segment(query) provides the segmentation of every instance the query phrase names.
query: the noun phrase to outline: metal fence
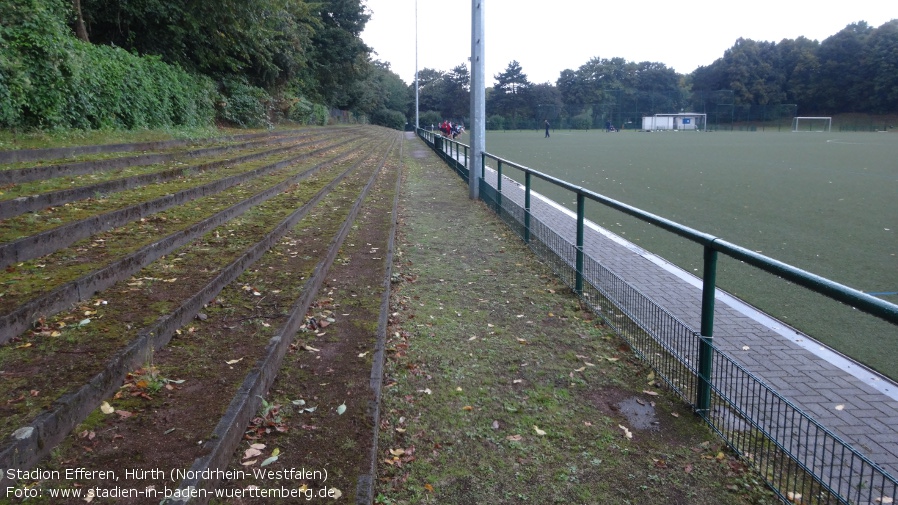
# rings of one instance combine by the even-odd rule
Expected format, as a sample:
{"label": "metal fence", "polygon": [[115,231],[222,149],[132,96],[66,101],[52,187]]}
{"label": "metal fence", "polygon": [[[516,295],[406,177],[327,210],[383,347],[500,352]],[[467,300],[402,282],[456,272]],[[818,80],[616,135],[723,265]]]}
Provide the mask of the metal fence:
{"label": "metal fence", "polygon": [[[483,167],[494,166],[479,182],[480,197],[610,326],[628,342],[638,355],[739,454],[760,473],[783,500],[798,503],[829,503],[862,504],[890,503],[898,494],[898,480],[812,418],[713,345],[713,317],[717,254],[721,253],[898,325],[898,306],[864,294],[745,249],[484,152]],[[583,253],[584,209],[587,200],[606,205],[704,246],[704,269],[701,329],[695,330],[591,257]],[[564,188],[577,196],[576,238],[573,243],[538,218],[532,211],[532,177]],[[419,134],[467,182],[468,146],[420,129]],[[503,168],[524,172],[523,186],[502,175]]]}

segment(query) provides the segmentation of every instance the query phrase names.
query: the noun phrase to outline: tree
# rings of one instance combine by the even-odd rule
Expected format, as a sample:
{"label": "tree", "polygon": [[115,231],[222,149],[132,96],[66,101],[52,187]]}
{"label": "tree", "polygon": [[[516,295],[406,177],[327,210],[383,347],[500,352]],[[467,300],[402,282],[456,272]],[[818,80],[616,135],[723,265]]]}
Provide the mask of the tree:
{"label": "tree", "polygon": [[368,114],[371,118],[372,123],[399,129],[403,128],[406,121],[406,115],[411,97],[405,84],[390,68],[389,63],[374,61],[369,64],[365,79],[357,84],[360,89],[358,95],[358,109],[360,113]]}
{"label": "tree", "polygon": [[89,38],[85,24],[81,7],[81,0],[73,0],[73,11],[75,18],[74,25],[75,23],[75,32],[78,38],[85,42],[89,42]]}
{"label": "tree", "polygon": [[868,108],[869,101],[866,90],[873,75],[866,75],[862,70],[869,71],[869,66],[858,65],[865,57],[866,40],[873,30],[864,22],[851,24],[836,34],[826,39],[821,43],[817,53],[820,64],[820,83],[817,93],[817,100],[824,112],[828,113],[862,111]]}
{"label": "tree", "polygon": [[528,107],[533,111],[535,120],[538,124],[545,120],[553,121],[563,113],[564,106],[561,94],[555,85],[548,83],[533,85],[528,95],[529,102]]}
{"label": "tree", "polygon": [[505,71],[495,76],[496,82],[491,100],[487,105],[488,113],[500,114],[509,119],[511,128],[517,128],[519,117],[530,117],[531,113],[528,109],[528,94],[532,86],[517,61],[511,61]]}
{"label": "tree", "polygon": [[800,37],[794,40],[784,39],[778,46],[780,63],[784,78],[783,82],[786,102],[803,105],[802,109],[810,113],[815,113],[819,109],[815,102],[814,90],[818,84],[818,77],[820,66],[816,53],[819,46],[819,42]]}
{"label": "tree", "polygon": [[[438,70],[427,68],[423,68],[418,73],[418,77],[419,111],[431,111],[438,112],[444,119],[443,109],[445,92],[444,85],[444,72]],[[409,87],[411,93],[414,94],[414,83]],[[414,114],[413,105],[411,103],[410,116]]]}
{"label": "tree", "polygon": [[455,67],[443,76],[445,84],[444,88],[445,98],[443,111],[447,117],[453,118],[457,121],[461,121],[470,114],[470,75],[467,66],[463,63]]}
{"label": "tree", "polygon": [[323,0],[317,3],[319,25],[315,30],[308,52],[310,73],[307,75],[310,86],[309,92],[324,102],[340,108],[351,109],[356,107],[357,94],[352,92],[352,84],[363,78],[371,49],[362,42],[360,35],[370,16],[360,0]]}
{"label": "tree", "polygon": [[303,0],[257,0],[250,2],[239,0],[145,0],[138,2],[124,2],[117,0],[92,0],[81,5],[94,43],[117,46],[140,54],[161,56],[164,61],[176,64],[192,71],[209,75],[240,74],[253,84],[268,87],[279,85],[293,78],[307,63],[307,52],[312,46],[312,33],[321,27],[309,5]]}
{"label": "tree", "polygon": [[868,94],[870,98],[868,112],[879,113],[895,112],[898,108],[898,19],[883,24],[872,32],[866,40],[866,57],[863,62],[861,72],[869,81],[870,89]]}

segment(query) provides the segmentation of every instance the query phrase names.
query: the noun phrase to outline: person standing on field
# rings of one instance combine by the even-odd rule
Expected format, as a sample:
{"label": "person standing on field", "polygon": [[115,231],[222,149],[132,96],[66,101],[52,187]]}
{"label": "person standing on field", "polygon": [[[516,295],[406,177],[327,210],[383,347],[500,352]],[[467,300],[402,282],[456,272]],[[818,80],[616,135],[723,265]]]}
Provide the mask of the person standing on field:
{"label": "person standing on field", "polygon": [[549,133],[550,125],[550,124],[546,118],[545,123],[545,138],[549,138],[550,136],[550,131]]}

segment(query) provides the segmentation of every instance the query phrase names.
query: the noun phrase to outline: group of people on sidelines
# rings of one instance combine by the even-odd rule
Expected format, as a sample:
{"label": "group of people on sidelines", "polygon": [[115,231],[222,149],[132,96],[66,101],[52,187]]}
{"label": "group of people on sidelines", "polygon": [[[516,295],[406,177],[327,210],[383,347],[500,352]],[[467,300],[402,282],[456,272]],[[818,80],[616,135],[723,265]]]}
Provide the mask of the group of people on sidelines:
{"label": "group of people on sidelines", "polygon": [[454,124],[448,120],[444,120],[444,121],[440,123],[439,128],[443,136],[448,137],[455,139],[464,132],[464,125]]}

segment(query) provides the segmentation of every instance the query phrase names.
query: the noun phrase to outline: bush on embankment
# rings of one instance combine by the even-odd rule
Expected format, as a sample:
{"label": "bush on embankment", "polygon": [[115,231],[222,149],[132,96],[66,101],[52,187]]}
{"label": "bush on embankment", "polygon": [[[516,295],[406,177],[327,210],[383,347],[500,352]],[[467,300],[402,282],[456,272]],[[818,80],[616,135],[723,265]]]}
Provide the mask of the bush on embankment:
{"label": "bush on embankment", "polygon": [[195,128],[213,125],[216,120],[227,124],[251,128],[268,127],[281,118],[304,124],[326,125],[330,116],[326,106],[288,95],[275,98],[265,89],[250,84],[245,76],[237,75],[212,77],[188,72],[176,64],[167,63],[157,56],[141,56],[113,46],[92,44],[76,38],[66,23],[71,7],[65,0],[7,0],[0,3],[0,127],[32,130],[97,129],[136,129]]}
{"label": "bush on embankment", "polygon": [[213,81],[207,77],[189,74],[179,67],[164,63],[158,57],[134,55],[119,48],[89,44],[74,37],[65,23],[68,6],[61,0],[11,0],[0,3],[0,127],[17,127],[51,129],[74,128],[156,128],[174,126],[196,127],[211,124],[214,118],[215,87]]}

